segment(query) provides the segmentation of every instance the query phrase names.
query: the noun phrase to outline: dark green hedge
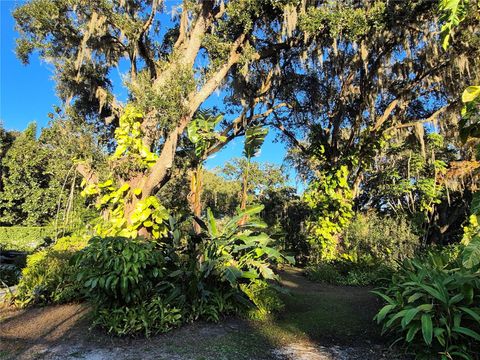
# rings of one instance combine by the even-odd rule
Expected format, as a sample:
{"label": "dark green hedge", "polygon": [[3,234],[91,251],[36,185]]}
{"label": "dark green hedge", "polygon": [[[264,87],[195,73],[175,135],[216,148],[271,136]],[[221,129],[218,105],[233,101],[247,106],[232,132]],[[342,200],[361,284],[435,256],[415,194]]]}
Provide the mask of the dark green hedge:
{"label": "dark green hedge", "polygon": [[34,250],[46,240],[44,239],[54,237],[54,227],[30,227],[15,226],[11,227],[0,227],[0,250],[7,250],[26,251],[30,252]]}

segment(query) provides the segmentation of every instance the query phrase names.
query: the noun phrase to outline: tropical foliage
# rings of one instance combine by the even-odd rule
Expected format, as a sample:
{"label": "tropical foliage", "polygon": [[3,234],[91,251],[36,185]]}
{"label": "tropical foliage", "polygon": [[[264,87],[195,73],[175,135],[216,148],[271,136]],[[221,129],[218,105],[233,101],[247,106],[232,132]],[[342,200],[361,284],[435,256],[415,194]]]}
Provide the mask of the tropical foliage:
{"label": "tropical foliage", "polygon": [[[30,0],[18,5],[13,13],[19,35],[15,50],[20,61],[28,63],[33,54],[52,65],[61,107],[54,107],[50,123],[40,130],[32,123],[23,131],[9,131],[0,126],[0,259],[29,255],[25,264],[17,263],[11,277],[0,264],[1,281],[8,285],[19,283],[11,301],[21,307],[79,301],[89,302],[94,324],[116,335],[155,335],[199,319],[216,322],[228,314],[266,321],[282,308],[280,278],[282,266],[302,266],[310,280],[339,285],[382,286],[375,292],[384,303],[375,318],[385,331],[419,358],[474,359],[480,350],[479,268],[480,264],[480,86],[480,14],[477,0],[336,1],[289,0],[179,1],[175,5],[159,0],[103,0],[94,3],[82,0]],[[287,151],[284,165],[262,161],[266,157],[276,160],[268,143],[280,141]],[[241,156],[220,164],[212,158],[225,148],[233,153],[241,137]],[[115,69],[124,72],[120,83],[114,75]]]}
{"label": "tropical foliage", "polygon": [[178,225],[171,219],[169,232],[158,241],[117,237],[92,238],[85,249],[80,252],[76,264],[78,271],[77,280],[84,286],[86,299],[91,302],[95,310],[95,323],[118,335],[122,335],[143,332],[147,335],[168,330],[183,323],[201,318],[218,321],[222,315],[233,313],[250,313],[254,316],[265,316],[281,304],[266,280],[276,280],[270,265],[288,260],[273,248],[269,247],[270,238],[260,231],[262,223],[246,223],[239,226],[239,222],[244,216],[258,213],[263,207],[250,208],[234,217],[220,229],[210,210],[205,223],[201,222],[205,232],[197,246],[192,248],[187,235],[182,233]]}
{"label": "tropical foliage", "polygon": [[473,354],[477,353],[480,339],[480,309],[478,305],[480,293],[480,284],[478,274],[478,267],[465,268],[461,265],[462,259],[466,259],[469,255],[464,251],[461,257],[452,261],[445,254],[431,252],[420,258],[405,261],[399,272],[394,275],[388,288],[381,292],[375,292],[387,303],[376,316],[377,322],[382,323],[384,332],[392,332],[416,352],[418,357],[424,355],[439,356],[443,359],[458,358],[473,359]]}

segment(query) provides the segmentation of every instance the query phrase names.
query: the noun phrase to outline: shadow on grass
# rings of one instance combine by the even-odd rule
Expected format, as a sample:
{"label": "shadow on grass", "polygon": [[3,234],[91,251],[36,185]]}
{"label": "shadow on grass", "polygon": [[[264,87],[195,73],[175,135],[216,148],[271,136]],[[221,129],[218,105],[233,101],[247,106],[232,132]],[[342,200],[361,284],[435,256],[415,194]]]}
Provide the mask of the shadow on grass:
{"label": "shadow on grass", "polygon": [[271,320],[263,324],[258,324],[259,329],[272,341],[281,343],[283,339],[296,339],[308,341],[326,346],[363,346],[367,343],[385,344],[385,340],[380,335],[380,329],[372,320],[380,305],[377,299],[370,292],[371,288],[327,285],[311,282],[295,269],[281,273],[283,285],[289,290],[289,294],[282,296],[286,308]]}

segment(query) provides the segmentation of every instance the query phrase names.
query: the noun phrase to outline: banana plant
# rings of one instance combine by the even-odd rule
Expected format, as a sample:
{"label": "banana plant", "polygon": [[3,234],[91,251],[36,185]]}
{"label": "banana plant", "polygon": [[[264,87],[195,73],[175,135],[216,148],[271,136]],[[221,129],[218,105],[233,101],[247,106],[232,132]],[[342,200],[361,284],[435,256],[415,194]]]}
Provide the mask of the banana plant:
{"label": "banana plant", "polygon": [[258,280],[274,280],[278,278],[271,268],[272,262],[283,263],[287,262],[294,263],[293,258],[285,256],[270,245],[274,241],[263,230],[268,226],[262,221],[250,221],[240,225],[240,220],[246,216],[258,214],[263,210],[263,205],[256,205],[239,212],[220,228],[211,210],[207,208],[206,224],[202,223],[207,239],[204,250],[204,261],[201,265],[202,273],[209,274],[215,272],[232,286],[242,283]]}
{"label": "banana plant", "polygon": [[[244,155],[247,160],[247,165],[242,177],[242,184],[241,207],[240,205],[241,210],[245,210],[247,206],[248,189],[249,173],[249,168],[251,163],[251,159],[259,154],[259,151],[264,142],[265,138],[268,133],[268,129],[258,125],[250,127],[246,130],[244,148]],[[246,215],[240,219],[240,224],[244,224],[248,219],[248,215]]]}
{"label": "banana plant", "polygon": [[[208,149],[215,143],[220,141],[225,141],[225,137],[215,131],[215,128],[222,119],[222,115],[214,116],[211,115],[207,112],[199,112],[197,116],[189,125],[187,129],[187,135],[189,139],[193,144],[195,148],[196,162],[195,168],[191,171],[190,180],[190,191],[188,196],[188,200],[193,213],[196,217],[200,217],[202,209],[201,198],[203,187],[202,177],[203,165],[203,161],[206,156]],[[198,223],[194,222],[193,226],[196,233],[199,234],[201,230]]]}

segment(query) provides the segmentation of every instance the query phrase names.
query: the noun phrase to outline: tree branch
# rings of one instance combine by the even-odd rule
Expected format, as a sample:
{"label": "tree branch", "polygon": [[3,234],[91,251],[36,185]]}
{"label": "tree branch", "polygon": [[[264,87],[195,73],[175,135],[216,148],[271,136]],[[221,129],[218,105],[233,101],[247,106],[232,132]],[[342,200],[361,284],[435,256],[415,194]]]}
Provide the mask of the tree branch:
{"label": "tree branch", "polygon": [[399,102],[398,98],[390,102],[390,103],[380,118],[378,118],[372,130],[372,131],[376,131],[380,129],[380,128],[385,122],[391,114]]}
{"label": "tree branch", "polygon": [[400,124],[387,128],[386,131],[390,131],[395,130],[402,128],[405,128],[412,127],[418,124],[429,123],[433,123],[439,115],[440,115],[448,110],[452,107],[453,107],[454,103],[449,103],[449,104],[442,107],[432,113],[431,115],[424,119],[420,119],[412,122]]}
{"label": "tree branch", "polygon": [[140,37],[143,36],[144,33],[146,33],[152,24],[154,19],[159,2],[159,0],[153,0],[152,3],[151,8],[151,12],[148,19],[147,20],[144,24],[141,32]]}
{"label": "tree branch", "polygon": [[90,166],[85,163],[78,163],[76,167],[77,172],[84,178],[87,184],[97,184],[99,179],[98,180],[98,176],[96,173]]}
{"label": "tree branch", "polygon": [[233,65],[237,63],[240,58],[240,54],[238,51],[245,39],[245,34],[241,34],[233,43],[231,47],[229,57],[227,61],[224,65],[220,67],[214,75],[210,77],[201,89],[191,94],[188,101],[190,108],[190,113],[193,114],[198,108],[218,87],[226,76]]}
{"label": "tree branch", "polygon": [[286,136],[290,139],[292,143],[304,153],[308,153],[308,150],[296,137],[292,132],[285,128],[285,127],[278,118],[279,117],[275,117],[276,122],[271,124],[269,124],[273,126],[279,130]]}

